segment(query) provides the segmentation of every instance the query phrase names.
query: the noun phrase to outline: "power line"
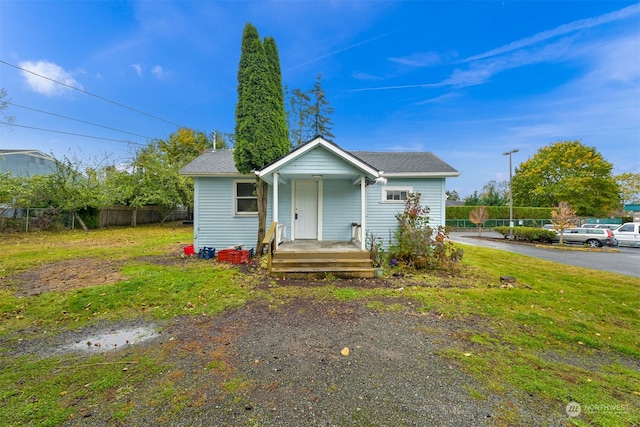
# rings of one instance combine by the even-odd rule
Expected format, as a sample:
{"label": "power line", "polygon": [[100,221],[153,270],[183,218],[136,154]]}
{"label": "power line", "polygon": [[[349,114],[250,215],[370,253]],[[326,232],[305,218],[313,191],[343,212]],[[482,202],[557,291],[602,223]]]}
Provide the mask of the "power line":
{"label": "power line", "polygon": [[123,133],[148,139],[155,139],[150,137],[118,129],[94,123],[62,115],[55,113],[49,112],[42,110],[13,103],[14,102],[7,102],[7,104],[17,107],[41,113],[63,118],[66,119],[99,127],[106,129],[115,131]]}
{"label": "power line", "polygon": [[71,132],[55,130],[23,125],[1,121],[0,124],[29,129],[44,131],[69,135],[82,137],[102,140],[123,143],[138,145],[143,146],[146,144],[137,143],[132,141],[115,139],[81,134]]}
{"label": "power line", "polygon": [[175,126],[180,128],[184,126],[142,111],[140,110],[106,98],[67,84],[48,77],[23,68],[13,64],[7,62],[3,60],[0,60],[0,64],[1,63],[6,65],[17,69],[51,81],[71,89],[78,91],[87,95],[95,97],[99,99],[113,104],[121,107],[138,113],[155,119]]}

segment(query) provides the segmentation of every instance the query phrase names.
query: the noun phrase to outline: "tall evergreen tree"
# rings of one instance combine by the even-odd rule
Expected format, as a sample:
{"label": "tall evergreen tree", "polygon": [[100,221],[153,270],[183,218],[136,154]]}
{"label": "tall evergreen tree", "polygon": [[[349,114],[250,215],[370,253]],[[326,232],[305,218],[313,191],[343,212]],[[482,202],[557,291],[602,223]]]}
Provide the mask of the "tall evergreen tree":
{"label": "tall evergreen tree", "polygon": [[314,101],[311,107],[313,136],[319,135],[329,139],[336,138],[331,132],[333,125],[329,116],[335,111],[329,104],[326,98],[326,95],[322,87],[322,74],[318,73],[316,77],[316,81],[311,91]]}
{"label": "tall evergreen tree", "polygon": [[272,82],[270,87],[273,92],[273,98],[277,103],[273,111],[275,123],[275,127],[272,136],[274,144],[279,146],[281,153],[287,153],[289,150],[289,134],[287,124],[284,99],[281,70],[277,45],[273,37],[266,37],[264,40],[264,46],[269,72]]}
{"label": "tall evergreen tree", "polygon": [[[259,169],[288,153],[289,145],[284,106],[278,53],[275,41],[271,38],[261,41],[257,29],[248,22],[243,31],[240,61],[238,71],[238,99],[236,107],[236,115],[234,160],[237,169],[244,175]],[[268,185],[256,177],[256,193],[258,201],[258,236],[256,251],[258,255],[262,254],[262,243],[266,229],[266,220]]]}
{"label": "tall evergreen tree", "polygon": [[298,147],[314,136],[311,131],[311,107],[310,103],[311,99],[308,92],[304,92],[298,88],[289,92],[287,107],[288,105],[287,115],[292,149]]}

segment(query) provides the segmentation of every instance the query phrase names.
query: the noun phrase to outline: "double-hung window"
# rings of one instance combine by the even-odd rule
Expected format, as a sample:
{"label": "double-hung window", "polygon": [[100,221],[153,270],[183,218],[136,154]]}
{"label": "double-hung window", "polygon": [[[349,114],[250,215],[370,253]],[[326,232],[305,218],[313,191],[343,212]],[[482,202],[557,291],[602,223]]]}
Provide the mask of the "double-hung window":
{"label": "double-hung window", "polygon": [[234,182],[234,197],[235,215],[257,215],[258,211],[256,187],[256,184],[254,180],[249,180],[243,181],[239,180]]}

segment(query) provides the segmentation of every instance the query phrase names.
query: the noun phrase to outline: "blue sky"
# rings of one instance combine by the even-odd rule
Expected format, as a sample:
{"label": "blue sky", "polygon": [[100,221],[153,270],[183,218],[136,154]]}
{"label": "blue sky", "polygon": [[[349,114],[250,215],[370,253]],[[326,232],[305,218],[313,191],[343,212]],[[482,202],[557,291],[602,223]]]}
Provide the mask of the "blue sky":
{"label": "blue sky", "polygon": [[[116,162],[131,157],[132,149],[152,138],[166,138],[180,125],[203,131],[233,132],[238,68],[242,29],[248,21],[256,26],[261,36],[274,36],[279,49],[284,83],[291,88],[309,89],[320,72],[327,98],[333,108],[334,141],[346,149],[390,151],[431,151],[460,171],[461,177],[449,180],[446,187],[464,197],[491,180],[509,179],[508,158],[501,153],[517,148],[513,158],[514,167],[535,154],[539,148],[560,140],[578,140],[595,147],[614,165],[614,173],[640,172],[640,3],[619,1],[148,1],[129,2],[0,0],[0,86],[6,89],[13,104],[4,112],[16,116],[16,127],[0,126],[0,148],[37,149],[47,153]],[[15,68],[24,68],[103,98],[94,97]],[[26,127],[56,130],[85,136],[47,132]]]}

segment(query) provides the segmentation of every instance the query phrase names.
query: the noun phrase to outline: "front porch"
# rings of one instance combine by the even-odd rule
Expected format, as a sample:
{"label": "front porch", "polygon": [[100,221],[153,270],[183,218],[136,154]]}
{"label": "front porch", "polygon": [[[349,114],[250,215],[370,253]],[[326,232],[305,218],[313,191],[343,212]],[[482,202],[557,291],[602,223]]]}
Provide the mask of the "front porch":
{"label": "front porch", "polygon": [[[337,241],[300,240],[278,243],[274,232],[271,237],[269,232],[264,243],[268,245],[267,255],[269,260],[269,275],[277,277],[296,277],[323,278],[329,275],[344,278],[371,278],[376,275],[368,251],[362,249],[359,242]],[[275,223],[269,231],[276,229]]]}

